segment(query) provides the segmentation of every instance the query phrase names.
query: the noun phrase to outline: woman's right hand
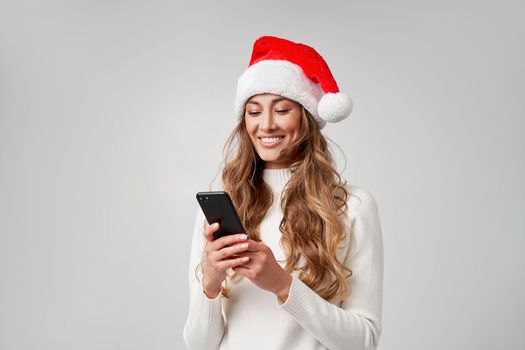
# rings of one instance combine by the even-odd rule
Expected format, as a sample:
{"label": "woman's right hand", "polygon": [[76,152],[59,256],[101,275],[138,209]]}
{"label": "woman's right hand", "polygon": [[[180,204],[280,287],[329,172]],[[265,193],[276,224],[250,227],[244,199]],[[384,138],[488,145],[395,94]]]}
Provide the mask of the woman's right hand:
{"label": "woman's right hand", "polygon": [[243,252],[248,249],[247,235],[243,233],[223,236],[217,239],[213,235],[219,228],[218,222],[211,225],[207,223],[203,234],[206,240],[205,253],[205,263],[203,275],[203,286],[204,292],[209,298],[214,299],[221,292],[221,285],[226,276],[226,271],[231,268],[241,265],[250,259],[247,257],[240,257],[236,255]]}

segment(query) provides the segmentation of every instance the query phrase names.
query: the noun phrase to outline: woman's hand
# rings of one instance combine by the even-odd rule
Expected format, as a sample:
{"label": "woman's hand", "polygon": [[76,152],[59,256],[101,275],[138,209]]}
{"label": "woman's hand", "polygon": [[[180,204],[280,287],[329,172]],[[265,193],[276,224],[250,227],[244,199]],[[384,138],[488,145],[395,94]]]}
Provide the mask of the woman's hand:
{"label": "woman's hand", "polygon": [[233,268],[233,270],[249,279],[259,287],[275,294],[283,302],[287,299],[292,279],[291,275],[282,268],[276,260],[270,248],[263,243],[248,240],[249,250],[239,255],[245,257],[249,257],[249,261],[237,266]]}
{"label": "woman's hand", "polygon": [[226,272],[228,268],[237,266],[248,261],[249,257],[241,257],[238,254],[246,251],[249,247],[246,234],[237,234],[229,235],[216,239],[212,234],[217,231],[219,227],[218,222],[211,225],[207,224],[203,234],[206,240],[205,253],[205,264],[203,274],[203,285],[204,293],[210,298],[214,298],[221,292],[221,285],[226,276]]}

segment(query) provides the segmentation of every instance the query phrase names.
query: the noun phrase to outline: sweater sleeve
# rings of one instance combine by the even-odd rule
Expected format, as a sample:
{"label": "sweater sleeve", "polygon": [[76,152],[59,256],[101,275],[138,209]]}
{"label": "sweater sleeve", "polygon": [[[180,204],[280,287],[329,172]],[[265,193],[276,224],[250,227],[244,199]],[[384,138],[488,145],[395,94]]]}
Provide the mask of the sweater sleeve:
{"label": "sweater sleeve", "polygon": [[378,210],[375,199],[368,191],[363,188],[359,195],[361,202],[358,207],[349,212],[350,225],[355,238],[355,248],[346,258],[344,263],[352,269],[352,275],[349,279],[351,290],[351,295],[338,306],[331,303],[322,298],[299,279],[296,275],[292,275],[292,282],[287,300],[283,303],[277,302],[278,306],[285,310],[296,319],[299,324],[328,349],[376,349],[381,333],[383,272],[383,242]]}
{"label": "sweater sleeve", "polygon": [[188,315],[184,326],[183,333],[184,342],[189,349],[218,349],[224,333],[224,321],[222,313],[222,296],[220,293],[216,298],[212,299],[208,298],[203,290],[200,274],[197,274],[197,267],[202,257],[204,245],[203,228],[205,217],[200,208],[198,208],[195,218],[189,266],[189,292],[190,298]]}

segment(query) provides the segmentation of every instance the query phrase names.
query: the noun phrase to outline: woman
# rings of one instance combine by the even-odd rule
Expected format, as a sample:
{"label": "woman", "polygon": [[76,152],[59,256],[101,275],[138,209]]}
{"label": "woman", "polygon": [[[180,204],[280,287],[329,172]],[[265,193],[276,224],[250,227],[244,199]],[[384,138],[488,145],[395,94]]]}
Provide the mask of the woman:
{"label": "woman", "polygon": [[218,228],[217,222],[209,226],[199,208],[196,216],[189,270],[190,286],[190,308],[183,332],[185,344],[192,349],[376,349],[381,332],[383,265],[383,242],[377,206],[372,195],[365,188],[346,184],[338,174],[321,130],[327,122],[335,123],[347,117],[352,109],[351,99],[341,93],[325,61],[312,47],[276,37],[264,36],[255,41],[249,67],[243,72],[238,81],[235,110],[239,123],[227,142],[238,141],[234,157],[226,159],[219,188],[230,194],[247,232],[234,234],[214,239],[213,234]]}

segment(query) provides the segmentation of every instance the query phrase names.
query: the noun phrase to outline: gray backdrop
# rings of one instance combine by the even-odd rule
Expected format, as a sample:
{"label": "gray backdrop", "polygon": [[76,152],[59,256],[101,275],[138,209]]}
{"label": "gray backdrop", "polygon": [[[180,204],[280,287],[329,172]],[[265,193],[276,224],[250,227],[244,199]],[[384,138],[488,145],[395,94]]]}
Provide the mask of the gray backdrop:
{"label": "gray backdrop", "polygon": [[182,330],[187,311],[187,267],[197,191],[206,189],[220,162],[224,143],[235,123],[232,112],[236,80],[248,63],[253,41],[260,35],[277,35],[314,46],[328,62],[341,89],[353,97],[356,107],[348,120],[324,128],[325,134],[342,148],[348,161],[345,169],[341,152],[334,146],[339,168],[350,183],[369,188],[378,201],[385,245],[383,328],[380,349],[525,349],[524,214],[525,180],[524,101],[524,7],[522,1],[481,1],[283,2],[279,1],[194,3],[169,1],[2,1],[0,10],[0,350],[39,349],[183,349]]}

